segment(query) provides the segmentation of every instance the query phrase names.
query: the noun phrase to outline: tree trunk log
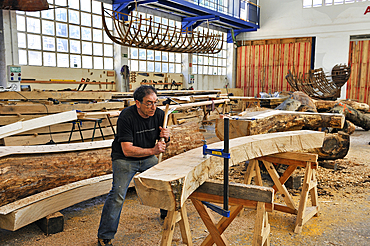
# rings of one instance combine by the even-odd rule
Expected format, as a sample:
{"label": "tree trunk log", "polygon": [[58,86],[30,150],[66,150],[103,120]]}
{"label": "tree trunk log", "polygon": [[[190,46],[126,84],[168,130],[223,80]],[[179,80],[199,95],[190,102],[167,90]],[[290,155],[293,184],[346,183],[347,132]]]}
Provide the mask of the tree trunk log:
{"label": "tree trunk log", "polygon": [[104,148],[106,149],[77,151],[65,153],[55,153],[27,155],[14,156],[4,157],[0,159],[0,206],[4,205],[37,193],[54,188],[77,181],[107,174],[112,172],[111,167],[110,148]]}
{"label": "tree trunk log", "polygon": [[321,100],[314,100],[315,105],[318,112],[328,112],[334,107],[336,103],[338,103],[337,101]]}
{"label": "tree trunk log", "polygon": [[169,127],[171,130],[170,141],[163,156],[163,160],[170,158],[174,156],[185,152],[192,149],[199,147],[203,145],[204,135],[199,131],[200,123],[198,122],[188,122],[190,123],[185,123],[181,125],[174,125]]}
{"label": "tree trunk log", "polygon": [[[281,132],[293,130],[299,130],[304,127],[312,129],[323,127],[329,127],[342,129],[345,121],[343,115],[337,114],[312,113],[302,112],[272,110],[270,111],[265,111],[253,112],[237,119],[230,118],[230,138],[245,136],[277,132]],[[223,140],[223,119],[217,119],[215,129],[217,137],[221,140]]]}
{"label": "tree trunk log", "polygon": [[360,111],[367,112],[368,112],[370,108],[368,104],[364,103],[360,103],[355,101],[347,100],[339,100],[340,102],[350,106],[355,109]]}
{"label": "tree trunk log", "polygon": [[343,159],[347,154],[349,150],[350,144],[350,138],[349,134],[340,131],[340,132],[332,134],[326,134],[323,144],[322,148],[319,148],[312,151],[309,152],[318,154],[320,160],[330,160]]}
{"label": "tree trunk log", "polygon": [[[101,149],[73,151],[61,153],[45,153],[22,155],[11,155],[0,158],[0,206],[10,203],[34,194],[74,182],[81,180],[108,174],[112,172],[111,161],[111,148],[105,148]],[[171,126],[170,144],[168,146],[163,158],[165,159],[203,145],[201,140],[205,138],[199,130],[199,123],[188,123],[180,126]]]}
{"label": "tree trunk log", "polygon": [[351,122],[357,126],[361,127],[366,131],[370,130],[370,117],[367,116],[363,114],[357,110],[348,105],[341,103],[339,103],[335,105],[335,107],[329,112],[335,113],[339,113],[345,115],[346,120],[347,120]]}

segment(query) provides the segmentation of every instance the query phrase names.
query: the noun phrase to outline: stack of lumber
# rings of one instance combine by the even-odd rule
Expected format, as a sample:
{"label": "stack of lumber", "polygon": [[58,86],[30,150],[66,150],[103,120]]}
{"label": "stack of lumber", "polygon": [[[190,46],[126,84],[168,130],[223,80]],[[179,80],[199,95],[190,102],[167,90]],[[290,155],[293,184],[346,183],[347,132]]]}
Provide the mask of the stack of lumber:
{"label": "stack of lumber", "polygon": [[[125,107],[125,102],[113,102],[109,100],[112,98],[111,92],[85,92],[55,91],[31,91],[29,92],[4,92],[0,93],[0,126],[11,124],[18,122],[74,110],[74,111],[81,112],[78,117],[83,121],[80,124],[82,134],[84,139],[91,140],[95,123],[95,119],[102,119],[101,125],[103,133],[106,139],[113,139],[113,131],[107,116],[111,115],[110,119],[114,127],[117,119],[117,113],[106,113],[102,114],[97,112],[118,111]],[[46,126],[9,136],[1,139],[2,145],[11,146],[37,145],[50,143],[67,143],[69,139],[73,124],[71,121]],[[81,141],[80,133],[74,132],[71,137],[70,142]],[[101,139],[100,129],[96,129],[94,136],[97,140]],[[79,128],[75,125],[76,130]],[[84,120],[87,118],[91,120]]]}
{"label": "stack of lumber", "polygon": [[[0,145],[11,146],[25,146],[46,144],[76,142],[96,140],[103,140],[102,134],[96,120],[101,120],[100,125],[103,133],[104,139],[113,139],[117,119],[120,111],[124,108],[134,103],[133,93],[94,92],[76,91],[28,91],[26,92],[4,92],[0,93],[0,127],[19,122],[74,110],[78,112],[78,119],[52,124],[45,124],[45,126],[35,129],[31,129],[3,137],[0,136]],[[170,116],[168,125],[173,125],[182,124],[188,122],[199,122],[218,118],[221,110],[216,108],[226,100],[218,100],[210,101],[211,96],[215,97],[219,91],[183,91],[174,91],[172,96],[171,91],[159,92],[160,103],[167,99],[163,96],[174,98],[173,100],[181,104],[181,107]],[[74,130],[72,134],[71,133],[74,125]],[[78,127],[79,126],[81,130],[81,135]]]}

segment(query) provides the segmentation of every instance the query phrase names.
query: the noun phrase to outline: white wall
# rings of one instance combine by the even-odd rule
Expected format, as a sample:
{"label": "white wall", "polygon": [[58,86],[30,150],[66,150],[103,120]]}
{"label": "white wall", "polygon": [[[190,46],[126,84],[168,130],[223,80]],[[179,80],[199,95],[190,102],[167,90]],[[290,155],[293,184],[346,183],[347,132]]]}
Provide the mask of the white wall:
{"label": "white wall", "polygon": [[[348,64],[350,35],[361,35],[370,34],[370,13],[363,15],[370,4],[370,2],[356,2],[351,4],[347,4],[309,8],[302,8],[302,0],[265,0],[260,2],[261,10],[261,20],[260,29],[256,32],[243,33],[237,36],[237,40],[249,40],[270,39],[294,37],[316,37],[315,60],[315,68],[323,68],[325,72],[330,72],[332,68],[335,64]],[[343,99],[345,96],[345,87],[343,87],[342,94]]]}

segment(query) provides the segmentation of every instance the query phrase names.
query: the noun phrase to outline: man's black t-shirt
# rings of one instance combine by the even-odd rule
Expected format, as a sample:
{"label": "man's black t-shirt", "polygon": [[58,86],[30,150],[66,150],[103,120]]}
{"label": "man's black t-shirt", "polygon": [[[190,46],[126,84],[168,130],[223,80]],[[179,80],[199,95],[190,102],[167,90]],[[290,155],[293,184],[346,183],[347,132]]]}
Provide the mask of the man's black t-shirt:
{"label": "man's black t-shirt", "polygon": [[149,118],[144,118],[139,115],[136,105],[134,105],[124,109],[121,112],[117,122],[117,133],[114,140],[112,144],[112,152],[111,154],[112,160],[121,159],[127,159],[138,160],[148,158],[146,157],[138,158],[130,157],[126,157],[122,151],[121,142],[132,142],[134,146],[144,148],[154,148],[157,138],[158,140],[160,131],[159,126],[163,126],[164,113],[161,109],[157,108],[154,116],[150,116]]}

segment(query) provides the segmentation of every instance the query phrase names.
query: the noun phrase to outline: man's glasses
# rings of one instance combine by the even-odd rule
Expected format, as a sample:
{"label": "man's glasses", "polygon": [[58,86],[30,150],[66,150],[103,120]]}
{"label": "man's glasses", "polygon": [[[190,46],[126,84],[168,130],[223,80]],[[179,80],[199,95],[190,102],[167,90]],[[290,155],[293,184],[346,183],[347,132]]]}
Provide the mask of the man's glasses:
{"label": "man's glasses", "polygon": [[145,103],[141,102],[141,104],[142,104],[149,108],[153,106],[155,106],[160,102],[158,101],[154,101],[156,102],[151,102]]}

